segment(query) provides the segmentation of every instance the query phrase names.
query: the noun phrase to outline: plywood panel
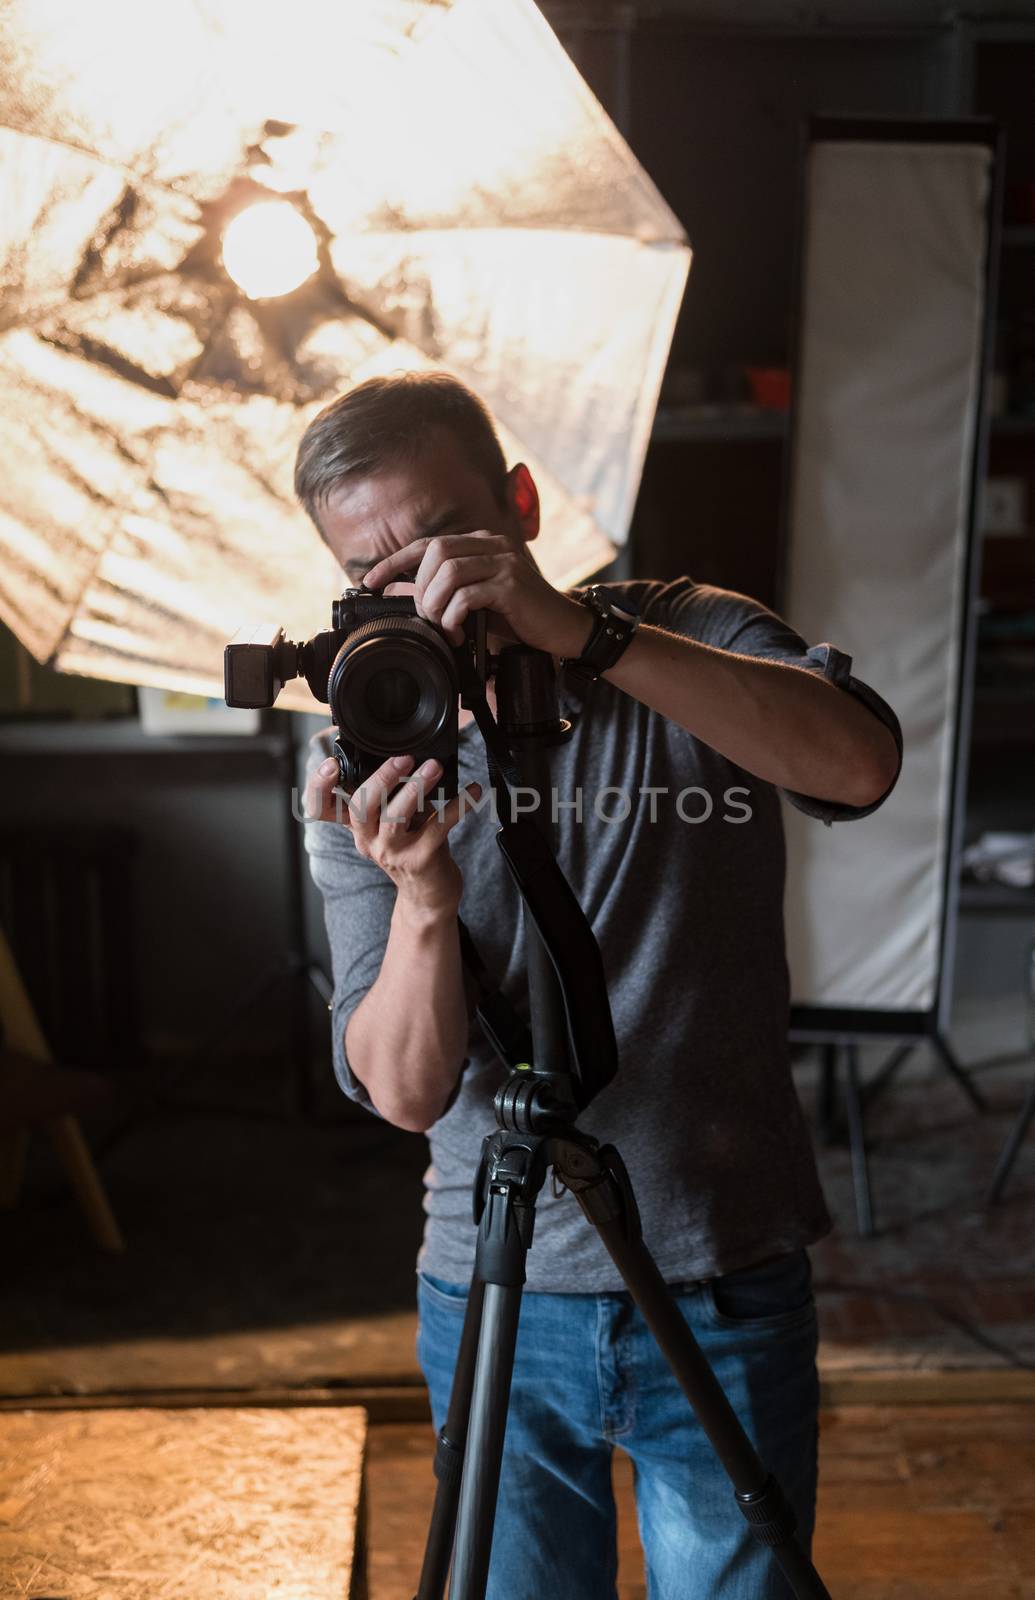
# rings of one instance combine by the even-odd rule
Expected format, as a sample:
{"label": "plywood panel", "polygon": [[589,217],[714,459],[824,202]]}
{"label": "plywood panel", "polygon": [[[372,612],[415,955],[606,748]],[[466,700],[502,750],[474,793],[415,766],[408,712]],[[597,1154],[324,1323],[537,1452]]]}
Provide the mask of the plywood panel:
{"label": "plywood panel", "polygon": [[8,1413],[0,1417],[0,1595],[53,1595],[68,1600],[263,1600],[273,1593],[281,1600],[362,1600],[361,1488],[367,1419],[358,1407],[315,1410],[135,1410],[51,1413]]}

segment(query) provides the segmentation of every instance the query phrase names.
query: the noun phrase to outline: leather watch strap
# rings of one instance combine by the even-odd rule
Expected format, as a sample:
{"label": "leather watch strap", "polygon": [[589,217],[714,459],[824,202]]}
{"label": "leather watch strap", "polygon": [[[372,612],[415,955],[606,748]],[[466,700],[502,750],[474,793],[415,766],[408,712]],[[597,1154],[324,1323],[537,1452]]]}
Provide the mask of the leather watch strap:
{"label": "leather watch strap", "polygon": [[580,598],[580,602],[594,615],[595,623],[579,657],[564,659],[563,665],[567,672],[580,681],[591,682],[617,663],[633,636],[639,624],[639,618],[633,608],[622,601],[614,599],[601,586],[592,586]]}

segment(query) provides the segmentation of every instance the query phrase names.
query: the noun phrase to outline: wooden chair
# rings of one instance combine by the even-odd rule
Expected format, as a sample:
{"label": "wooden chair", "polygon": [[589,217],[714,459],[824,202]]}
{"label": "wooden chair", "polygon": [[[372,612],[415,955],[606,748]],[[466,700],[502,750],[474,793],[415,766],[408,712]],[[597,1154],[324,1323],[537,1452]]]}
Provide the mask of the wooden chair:
{"label": "wooden chair", "polygon": [[121,1252],[126,1246],[74,1113],[108,1092],[106,1083],[94,1073],[60,1067],[54,1063],[6,937],[0,929],[0,1025],[3,1043],[0,1055],[0,1207],[11,1209],[16,1205],[21,1191],[31,1126],[41,1125],[53,1144],[97,1244],[106,1251]]}

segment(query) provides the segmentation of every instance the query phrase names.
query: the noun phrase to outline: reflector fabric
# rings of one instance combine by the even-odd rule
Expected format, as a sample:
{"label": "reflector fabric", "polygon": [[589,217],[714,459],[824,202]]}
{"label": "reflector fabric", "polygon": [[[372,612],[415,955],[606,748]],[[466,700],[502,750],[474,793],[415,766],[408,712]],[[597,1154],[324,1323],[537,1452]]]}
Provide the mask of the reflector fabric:
{"label": "reflector fabric", "polygon": [[[0,177],[6,198],[0,221],[0,435],[7,467],[0,489],[0,613],[37,657],[62,668],[125,681],[219,692],[222,646],[244,620],[278,620],[298,637],[324,625],[342,577],[291,493],[293,458],[303,427],[332,396],[373,373],[436,366],[473,384],[497,416],[509,460],[525,459],[541,484],[545,526],[535,554],[552,582],[570,585],[600,566],[626,534],[689,255],[680,227],[529,0],[351,0],[347,7],[297,0],[289,12],[264,0],[94,0],[10,0],[0,8]],[[220,265],[221,230],[246,205],[276,196],[295,204],[320,241],[320,268],[301,288],[279,300],[248,300]]]}

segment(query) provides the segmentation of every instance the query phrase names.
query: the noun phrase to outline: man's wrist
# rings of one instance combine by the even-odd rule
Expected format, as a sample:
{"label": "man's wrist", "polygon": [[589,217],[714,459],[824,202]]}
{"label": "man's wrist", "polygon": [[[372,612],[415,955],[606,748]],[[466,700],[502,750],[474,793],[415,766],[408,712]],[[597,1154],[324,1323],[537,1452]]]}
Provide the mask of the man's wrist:
{"label": "man's wrist", "polygon": [[459,908],[459,896],[454,889],[416,883],[397,885],[393,919],[410,931],[419,935],[434,933],[455,922]]}
{"label": "man's wrist", "polygon": [[580,602],[565,596],[566,613],[557,629],[551,648],[553,654],[563,659],[579,657],[589,641],[595,626],[595,618]]}

